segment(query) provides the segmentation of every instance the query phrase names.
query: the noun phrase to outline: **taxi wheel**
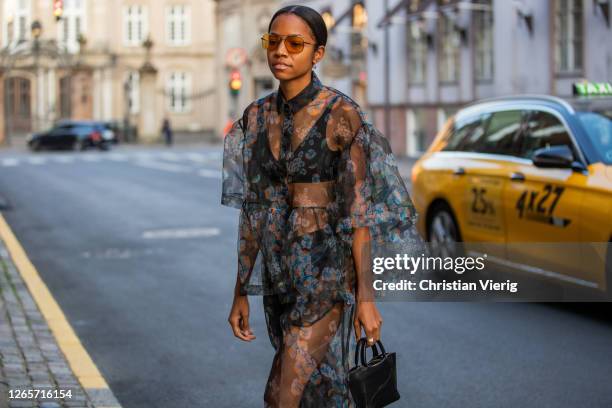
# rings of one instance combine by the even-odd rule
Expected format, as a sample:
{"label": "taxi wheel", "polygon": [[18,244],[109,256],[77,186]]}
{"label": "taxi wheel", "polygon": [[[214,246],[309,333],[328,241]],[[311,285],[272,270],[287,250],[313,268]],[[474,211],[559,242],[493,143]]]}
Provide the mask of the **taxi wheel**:
{"label": "taxi wheel", "polygon": [[450,207],[445,203],[438,203],[432,210],[432,215],[429,221],[428,228],[428,236],[431,246],[433,255],[443,257],[456,257],[461,255],[461,235],[457,223]]}

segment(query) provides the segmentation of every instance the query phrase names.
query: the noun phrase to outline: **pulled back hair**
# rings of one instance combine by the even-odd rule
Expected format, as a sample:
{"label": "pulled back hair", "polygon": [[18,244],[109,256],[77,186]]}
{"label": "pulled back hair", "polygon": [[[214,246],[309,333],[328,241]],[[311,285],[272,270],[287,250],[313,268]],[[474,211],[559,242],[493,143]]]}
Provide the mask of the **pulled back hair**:
{"label": "pulled back hair", "polygon": [[282,8],[275,12],[270,21],[268,29],[268,33],[270,31],[272,24],[277,17],[282,14],[295,14],[307,23],[311,30],[315,38],[317,47],[326,45],[328,33],[327,32],[327,27],[321,15],[315,9],[301,5],[290,5]]}

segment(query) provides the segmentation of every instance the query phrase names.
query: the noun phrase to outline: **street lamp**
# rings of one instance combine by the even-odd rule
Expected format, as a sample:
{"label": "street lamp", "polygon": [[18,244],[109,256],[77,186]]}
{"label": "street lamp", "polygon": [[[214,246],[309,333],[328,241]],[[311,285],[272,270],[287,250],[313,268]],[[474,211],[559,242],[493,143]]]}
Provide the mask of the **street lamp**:
{"label": "street lamp", "polygon": [[40,46],[39,39],[42,33],[42,25],[39,20],[35,20],[31,25],[31,32],[33,40],[33,52],[35,57],[36,63],[37,63]]}

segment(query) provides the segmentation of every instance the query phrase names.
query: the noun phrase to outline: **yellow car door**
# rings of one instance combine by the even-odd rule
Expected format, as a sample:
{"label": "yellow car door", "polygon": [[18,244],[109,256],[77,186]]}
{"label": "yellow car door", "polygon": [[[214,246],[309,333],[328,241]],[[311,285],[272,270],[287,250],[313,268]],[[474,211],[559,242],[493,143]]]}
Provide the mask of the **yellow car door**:
{"label": "yellow car door", "polygon": [[588,177],[581,162],[581,155],[560,115],[539,109],[526,112],[526,124],[520,138],[520,155],[524,160],[515,164],[506,175],[508,182],[504,191],[508,261],[519,270],[565,281],[589,287],[594,287],[595,277],[594,272],[583,268],[581,264],[581,213]]}
{"label": "yellow car door", "polygon": [[512,155],[517,135],[521,124],[522,112],[518,110],[502,110],[490,112],[487,117],[484,133],[481,138],[466,149],[474,151],[472,160],[465,172],[466,186],[463,195],[462,216],[465,226],[465,232],[464,240],[469,248],[478,252],[501,259],[505,257],[506,225],[503,193],[507,179],[508,167],[512,165],[514,159]]}

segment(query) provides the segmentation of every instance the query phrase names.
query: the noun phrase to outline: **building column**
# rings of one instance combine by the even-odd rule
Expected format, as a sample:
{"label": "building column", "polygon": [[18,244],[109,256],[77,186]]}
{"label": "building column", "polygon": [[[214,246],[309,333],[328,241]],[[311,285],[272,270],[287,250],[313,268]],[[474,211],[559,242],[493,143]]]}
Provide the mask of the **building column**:
{"label": "building column", "polygon": [[139,69],[140,85],[140,108],[138,116],[138,137],[140,142],[150,143],[156,141],[160,136],[156,105],[157,98],[156,91],[157,70],[151,63],[146,63]]}
{"label": "building column", "polygon": [[36,73],[36,106],[35,113],[36,117],[34,118],[32,130],[33,132],[40,131],[44,127],[46,116],[45,88],[45,79],[44,70],[39,67]]}
{"label": "building column", "polygon": [[103,85],[102,80],[102,69],[96,68],[93,73],[93,117],[96,119],[100,119],[103,117],[102,112],[102,101],[103,103],[102,94],[102,89]]}
{"label": "building column", "polygon": [[113,106],[113,97],[112,76],[112,72],[111,68],[105,68],[102,73],[103,78],[102,91],[102,118],[105,120],[110,120],[114,117]]}
{"label": "building column", "polygon": [[47,118],[50,125],[56,120],[58,111],[57,106],[57,94],[56,96],[57,88],[56,84],[57,78],[55,69],[49,69],[47,74],[48,88],[48,114]]}

